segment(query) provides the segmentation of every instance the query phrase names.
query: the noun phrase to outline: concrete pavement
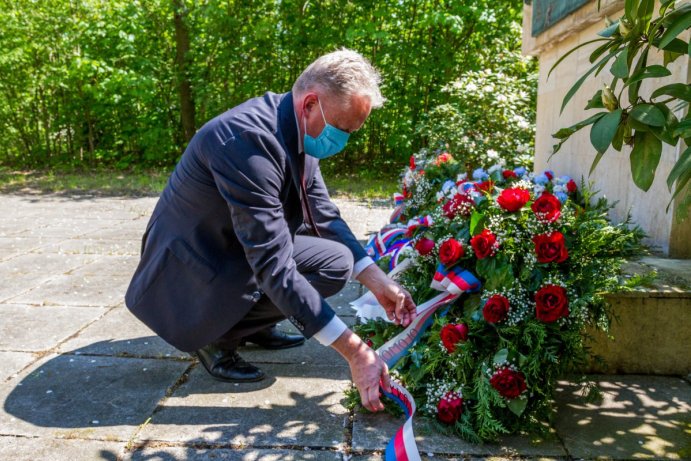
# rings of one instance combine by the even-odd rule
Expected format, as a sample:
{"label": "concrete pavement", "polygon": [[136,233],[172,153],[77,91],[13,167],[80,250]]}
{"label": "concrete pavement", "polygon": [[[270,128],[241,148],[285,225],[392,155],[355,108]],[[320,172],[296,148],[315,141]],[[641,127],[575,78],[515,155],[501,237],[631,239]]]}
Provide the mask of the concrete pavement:
{"label": "concrete pavement", "polygon": [[[243,460],[376,460],[401,421],[386,415],[350,412],[343,407],[343,392],[349,385],[349,371],[344,361],[333,351],[309,340],[304,347],[277,352],[248,347],[240,353],[266,371],[270,378],[260,383],[236,385],[213,381],[195,360],[163,342],[129,313],[123,303],[124,292],[138,261],[139,241],[156,199],[45,195],[0,195],[0,402],[0,460],[195,460],[218,459]],[[559,388],[555,438],[537,443],[526,437],[512,437],[494,445],[474,445],[432,433],[423,417],[416,419],[416,434],[423,457],[434,459],[504,457],[574,459],[600,457],[678,459],[691,456],[691,385],[680,377],[599,375],[606,398],[600,405],[586,404],[577,399],[577,390],[565,380]],[[390,210],[350,201],[338,201],[344,216],[361,239],[385,223]],[[362,289],[354,282],[330,300],[344,320],[354,321],[348,304]]]}

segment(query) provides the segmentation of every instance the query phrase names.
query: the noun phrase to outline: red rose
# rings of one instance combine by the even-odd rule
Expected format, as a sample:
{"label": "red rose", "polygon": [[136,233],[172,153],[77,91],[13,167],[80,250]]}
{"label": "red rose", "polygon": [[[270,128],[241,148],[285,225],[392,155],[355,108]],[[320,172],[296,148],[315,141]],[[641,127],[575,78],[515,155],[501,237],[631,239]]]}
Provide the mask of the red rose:
{"label": "red rose", "polygon": [[518,188],[508,188],[503,190],[497,199],[497,201],[502,208],[507,211],[512,212],[520,210],[530,199],[530,193],[526,190]]}
{"label": "red rose", "polygon": [[481,233],[471,238],[470,243],[478,259],[483,259],[494,254],[495,251],[496,237],[492,232],[487,229],[483,229]]}
{"label": "red rose", "polygon": [[439,252],[439,257],[441,262],[446,266],[450,266],[456,263],[460,258],[464,256],[464,249],[461,244],[456,239],[450,238],[443,243],[440,247]]}
{"label": "red rose", "polygon": [[548,178],[551,182],[554,176],[552,171],[548,170],[547,169],[544,173],[547,178]]}
{"label": "red rose", "polygon": [[577,185],[576,183],[572,178],[566,185],[568,193],[573,193],[577,191]]}
{"label": "red rose", "polygon": [[468,216],[472,212],[472,208],[474,204],[473,200],[468,195],[464,194],[456,194],[453,199],[450,200],[444,204],[442,209],[443,213],[447,218],[452,219],[457,215]]}
{"label": "red rose", "polygon": [[563,234],[558,231],[550,233],[537,235],[533,237],[537,259],[541,263],[548,263],[552,262],[559,263],[564,262],[568,257],[568,253]]}
{"label": "red rose", "polygon": [[460,394],[453,391],[449,391],[440,400],[437,407],[438,412],[437,413],[438,419],[444,423],[449,424],[455,423],[460,417],[462,413],[463,400]]}
{"label": "red rose", "polygon": [[433,240],[423,237],[416,242],[414,247],[417,252],[421,255],[428,255],[433,251],[435,244]]}
{"label": "red rose", "polygon": [[440,330],[440,338],[447,352],[454,353],[457,342],[465,342],[468,337],[468,328],[466,324],[447,324]]}
{"label": "red rose", "polygon": [[541,321],[547,323],[552,323],[559,319],[569,315],[568,302],[566,291],[563,287],[554,285],[547,285],[538,290],[535,295],[536,307],[536,318]]}
{"label": "red rose", "polygon": [[525,376],[521,372],[512,370],[506,367],[502,367],[496,371],[490,379],[490,383],[494,389],[496,389],[502,397],[509,399],[517,398],[520,394],[526,390]]}
{"label": "red rose", "polygon": [[494,187],[494,183],[491,179],[486,181],[477,183],[476,187],[479,191],[488,193],[491,192]]}
{"label": "red rose", "polygon": [[504,179],[515,178],[517,178],[518,177],[516,173],[512,170],[504,170],[502,173]]}
{"label": "red rose", "polygon": [[449,161],[453,160],[453,158],[450,153],[444,152],[437,157],[435,161],[435,165],[439,166],[443,163],[449,162]]}
{"label": "red rose", "polygon": [[483,316],[488,323],[497,323],[503,321],[507,315],[510,307],[509,300],[505,297],[501,295],[495,294],[487,300],[483,308]]}
{"label": "red rose", "polygon": [[548,192],[543,192],[539,198],[532,203],[531,208],[539,220],[545,222],[555,222],[560,217],[561,203],[557,197]]}

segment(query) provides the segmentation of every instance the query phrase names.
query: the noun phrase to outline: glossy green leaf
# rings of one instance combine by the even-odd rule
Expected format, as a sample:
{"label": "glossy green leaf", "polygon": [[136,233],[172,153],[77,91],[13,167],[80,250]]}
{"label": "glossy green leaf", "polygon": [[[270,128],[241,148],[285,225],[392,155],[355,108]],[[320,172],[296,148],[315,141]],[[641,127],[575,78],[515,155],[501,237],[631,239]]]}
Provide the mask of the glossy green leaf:
{"label": "glossy green leaf", "polygon": [[638,104],[632,108],[629,114],[632,118],[646,125],[657,127],[665,126],[666,118],[660,109],[651,104]]}
{"label": "glossy green leaf", "polygon": [[617,32],[619,27],[619,21],[615,21],[614,23],[602,30],[597,33],[600,36],[605,38],[609,38]]}
{"label": "glossy green leaf", "polygon": [[676,83],[674,84],[666,85],[657,89],[652,93],[651,98],[657,98],[663,95],[668,95],[691,103],[691,84]]}
{"label": "glossy green leaf", "polygon": [[588,109],[597,108],[601,109],[605,107],[604,106],[602,100],[602,90],[598,90],[588,102],[585,108],[586,110]]}
{"label": "glossy green leaf", "polygon": [[503,348],[496,353],[493,358],[493,364],[498,365],[504,364],[507,361],[509,352],[507,348]]}
{"label": "glossy green leaf", "polygon": [[618,56],[614,62],[610,70],[613,75],[619,78],[623,79],[627,77],[629,73],[628,54],[628,48],[624,48],[624,49]]}
{"label": "glossy green leaf", "polygon": [[624,12],[626,17],[630,22],[634,21],[637,15],[639,0],[626,0],[625,3]]}
{"label": "glossy green leaf", "polygon": [[[681,177],[685,173],[691,172],[691,146],[685,149],[681,154],[679,158],[670,172],[667,179],[667,184],[670,191],[671,191],[675,181]],[[682,184],[681,187],[685,187]]]}
{"label": "glossy green leaf", "polygon": [[[642,69],[647,65],[648,49],[649,48],[645,48],[642,52],[635,66],[634,66],[632,74],[635,75],[639,73],[642,73]],[[632,84],[628,86],[629,101],[634,104],[638,99],[641,83],[640,81]]]}
{"label": "glossy green leaf", "polygon": [[654,78],[659,78],[666,77],[671,75],[671,71],[665,67],[661,65],[652,65],[646,67],[642,69],[638,72],[633,74],[627,81],[626,86],[628,86],[645,79]]}
{"label": "glossy green leaf", "polygon": [[618,127],[614,137],[612,140],[612,147],[616,150],[620,152],[623,146],[624,136],[627,131],[627,125],[624,123],[620,123]]}
{"label": "glossy green leaf", "polygon": [[662,143],[653,133],[647,132],[636,132],[634,136],[634,145],[630,157],[630,163],[633,180],[637,187],[644,191],[648,191],[654,180],[655,172],[661,157]]}
{"label": "glossy green leaf", "polygon": [[584,127],[594,123],[601,118],[607,114],[607,112],[600,112],[591,116],[586,119],[575,124],[570,127],[560,129],[555,133],[552,136],[556,138],[561,139],[567,138],[576,132]]}
{"label": "glossy green leaf", "polygon": [[[550,69],[547,77],[549,77],[554,69],[565,59],[574,52],[583,47],[588,45],[592,43],[603,41],[609,41],[605,39],[601,38],[599,39],[595,39],[582,43],[570,50],[558,59],[555,63]],[[609,44],[604,44],[607,45]]]}
{"label": "glossy green leaf", "polygon": [[686,118],[678,123],[674,128],[673,133],[674,135],[679,137],[686,138],[691,136],[691,118]]}
{"label": "glossy green leaf", "polygon": [[608,113],[593,124],[590,133],[590,139],[591,143],[597,152],[601,153],[607,150],[611,143],[618,129],[620,121],[621,121],[622,109],[618,109],[609,113]]}
{"label": "glossy green leaf", "polygon": [[660,40],[660,47],[664,48],[668,44],[681,33],[687,29],[691,27],[691,10],[677,18],[671,23],[669,24],[667,29],[662,36]]}
{"label": "glossy green leaf", "polygon": [[602,65],[604,65],[608,61],[616,54],[616,50],[614,50],[589,69],[570,89],[565,96],[562,102],[560,113],[562,113],[567,104],[582,85],[588,77],[591,74]]}
{"label": "glossy green leaf", "polygon": [[523,398],[519,397],[520,398],[511,399],[507,401],[507,406],[511,412],[517,416],[521,416],[525,409],[528,401],[527,398]]}
{"label": "glossy green leaf", "polygon": [[640,21],[645,31],[652,18],[653,13],[654,9],[654,0],[641,0],[636,16],[639,22]]}

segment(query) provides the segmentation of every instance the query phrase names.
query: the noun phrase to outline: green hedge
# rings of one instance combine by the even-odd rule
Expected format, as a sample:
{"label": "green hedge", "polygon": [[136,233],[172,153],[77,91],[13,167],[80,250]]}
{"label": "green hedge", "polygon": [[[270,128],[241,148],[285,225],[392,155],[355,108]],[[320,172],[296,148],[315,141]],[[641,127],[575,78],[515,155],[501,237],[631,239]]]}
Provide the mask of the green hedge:
{"label": "green hedge", "polygon": [[[187,144],[181,113],[196,127],[230,107],[267,91],[286,92],[304,67],[321,54],[345,46],[361,51],[382,71],[387,105],[373,114],[363,131],[354,136],[345,153],[327,164],[327,168],[342,170],[382,169],[403,162],[426,141],[414,133],[431,109],[447,101],[441,89],[467,71],[498,67],[496,56],[519,49],[522,1],[480,0],[470,2],[431,0],[278,1],[162,0],[65,0],[18,1],[0,0],[0,137],[3,141],[0,157],[1,165],[26,168],[66,165],[118,167],[172,165]],[[181,101],[191,102],[182,112]]]}

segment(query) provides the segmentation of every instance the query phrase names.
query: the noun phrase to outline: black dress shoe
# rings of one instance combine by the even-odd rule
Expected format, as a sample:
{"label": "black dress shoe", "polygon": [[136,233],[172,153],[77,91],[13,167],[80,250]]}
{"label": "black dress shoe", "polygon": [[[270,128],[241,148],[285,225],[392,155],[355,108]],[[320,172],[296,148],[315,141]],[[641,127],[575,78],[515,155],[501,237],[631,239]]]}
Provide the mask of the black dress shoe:
{"label": "black dress shoe", "polygon": [[306,339],[301,335],[288,334],[279,330],[276,326],[264,329],[245,337],[241,340],[240,345],[245,345],[248,341],[266,349],[284,349],[299,346],[303,344]]}
{"label": "black dress shoe", "polygon": [[218,348],[212,345],[209,345],[198,350],[194,353],[211,376],[220,381],[237,383],[248,382],[255,382],[264,379],[265,375],[263,371],[242,359],[235,350],[227,350]]}

